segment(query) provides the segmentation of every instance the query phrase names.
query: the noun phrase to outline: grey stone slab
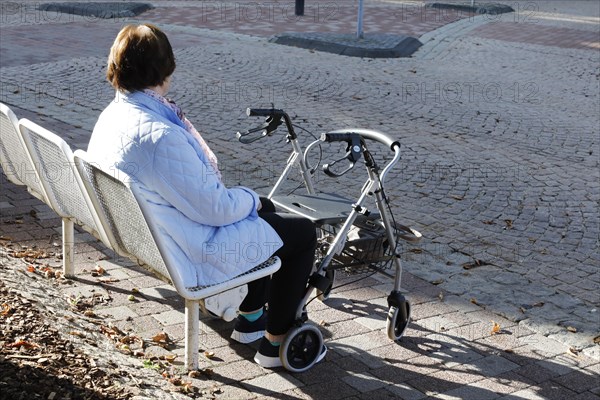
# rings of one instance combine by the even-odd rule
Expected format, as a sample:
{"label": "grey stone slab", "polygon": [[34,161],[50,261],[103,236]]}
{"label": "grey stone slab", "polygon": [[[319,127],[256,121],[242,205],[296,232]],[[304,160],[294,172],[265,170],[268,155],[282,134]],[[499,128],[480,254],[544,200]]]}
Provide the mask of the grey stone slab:
{"label": "grey stone slab", "polygon": [[152,5],[145,3],[139,3],[131,2],[127,3],[117,2],[71,2],[67,3],[50,3],[40,4],[38,7],[39,10],[72,14],[90,17],[107,19],[116,18],[134,17],[144,12],[153,8]]}
{"label": "grey stone slab", "polygon": [[348,376],[341,378],[344,382],[358,391],[362,393],[373,391],[381,388],[386,386],[385,382],[383,382],[375,377],[368,373],[353,372],[349,372]]}
{"label": "grey stone slab", "polygon": [[320,51],[353,57],[380,58],[391,58],[408,57],[414,53],[422,44],[418,39],[408,36],[398,35],[367,34],[362,38],[357,38],[356,35],[345,34],[307,33],[289,32],[276,35],[276,36],[270,40],[274,43]]}
{"label": "grey stone slab", "polygon": [[474,369],[486,377],[494,377],[513,370],[519,368],[518,365],[502,357],[494,355],[486,357],[473,361],[472,366]]}

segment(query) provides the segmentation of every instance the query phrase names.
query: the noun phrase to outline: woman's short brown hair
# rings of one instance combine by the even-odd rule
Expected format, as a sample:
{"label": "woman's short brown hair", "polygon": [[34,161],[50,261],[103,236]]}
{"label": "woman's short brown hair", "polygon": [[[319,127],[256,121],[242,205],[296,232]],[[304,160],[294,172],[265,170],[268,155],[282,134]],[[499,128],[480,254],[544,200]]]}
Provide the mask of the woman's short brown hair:
{"label": "woman's short brown hair", "polygon": [[171,45],[166,35],[156,26],[149,24],[129,25],[124,27],[117,36],[111,48],[108,59],[107,78],[114,88],[121,91],[125,90],[131,92],[154,86],[161,85],[167,77],[171,75],[175,69],[175,60]]}

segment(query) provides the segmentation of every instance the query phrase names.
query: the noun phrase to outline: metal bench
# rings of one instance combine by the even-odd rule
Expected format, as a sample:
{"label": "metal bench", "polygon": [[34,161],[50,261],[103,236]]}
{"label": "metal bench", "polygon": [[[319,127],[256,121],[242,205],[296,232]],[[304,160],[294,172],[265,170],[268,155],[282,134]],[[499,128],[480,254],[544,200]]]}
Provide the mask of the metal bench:
{"label": "metal bench", "polygon": [[75,167],[72,150],[64,140],[55,134],[27,119],[20,119],[18,126],[22,139],[31,159],[48,204],[62,219],[63,270],[66,277],[74,277],[74,224],[79,225],[110,248],[110,243],[96,215],[88,205],[92,203],[88,198],[80,177]]}
{"label": "metal bench", "polygon": [[137,187],[128,181],[116,178],[89,162],[84,151],[78,150],[74,153],[62,138],[27,119],[19,120],[8,106],[0,103],[0,161],[7,178],[16,185],[25,185],[30,193],[47,204],[62,218],[63,236],[63,269],[67,277],[74,276],[74,224],[79,225],[121,256],[126,256],[143,266],[155,275],[174,286],[176,291],[185,299],[185,364],[187,369],[197,369],[199,362],[199,308],[229,322],[236,317],[238,308],[247,293],[247,283],[272,274],[281,267],[280,258],[274,257],[245,273],[223,282],[208,286],[198,286],[196,282],[185,282],[177,272],[178,266],[164,249],[164,244],[153,222],[152,217],[146,210],[144,201],[138,201]]}
{"label": "metal bench", "polygon": [[74,154],[75,163],[88,196],[112,247],[118,254],[129,257],[174,286],[176,290],[185,300],[185,364],[188,369],[198,369],[199,337],[199,305],[205,299],[218,296],[210,311],[227,320],[232,319],[245,294],[236,289],[250,282],[272,274],[278,270],[281,264],[279,258],[273,257],[262,264],[245,273],[223,282],[208,286],[198,286],[197,282],[185,281],[178,272],[178,266],[171,258],[169,252],[165,251],[165,244],[147,209],[145,201],[138,201],[140,197],[137,186],[125,175],[121,173],[119,177],[115,177],[94,165],[83,150],[77,150]]}

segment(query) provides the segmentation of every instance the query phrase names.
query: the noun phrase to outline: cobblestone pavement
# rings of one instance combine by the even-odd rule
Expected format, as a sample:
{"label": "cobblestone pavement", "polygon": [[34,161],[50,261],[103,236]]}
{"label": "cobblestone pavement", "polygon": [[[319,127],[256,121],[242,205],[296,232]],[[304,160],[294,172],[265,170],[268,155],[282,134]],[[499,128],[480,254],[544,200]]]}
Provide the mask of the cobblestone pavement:
{"label": "cobblestone pavement", "polygon": [[[417,35],[425,45],[410,59],[355,59],[268,43],[269,36],[284,30],[353,31],[352,8],[341,2],[314,2],[304,22],[277,17],[279,9],[293,1],[267,2],[259,22],[254,1],[205,2],[152,2],[157,7],[135,19],[157,23],[166,30],[175,48],[178,63],[171,94],[209,139],[219,157],[226,181],[267,191],[289,154],[280,140],[241,147],[234,139],[234,133],[257,122],[245,117],[246,106],[275,106],[289,111],[297,124],[318,134],[324,130],[361,126],[382,130],[398,137],[403,146],[402,166],[387,182],[397,221],[420,229],[425,239],[418,245],[404,248],[405,286],[413,303],[414,321],[402,345],[390,344],[384,329],[390,281],[376,275],[338,289],[327,304],[310,303],[311,319],[320,323],[331,350],[325,362],[304,375],[264,371],[251,362],[251,349],[230,344],[226,336],[231,326],[207,321],[202,343],[218,355],[218,360],[203,359],[202,367],[212,367],[215,377],[194,383],[203,388],[218,384],[224,391],[216,398],[325,398],[433,398],[596,399],[600,396],[598,380],[599,347],[593,340],[599,336],[599,204],[600,200],[599,145],[600,10],[597,2],[565,1],[511,3],[516,13],[493,16],[454,15],[450,21],[428,11],[418,2],[367,2],[368,28],[373,32]],[[29,3],[1,3],[0,98],[18,113],[54,130],[75,148],[85,148],[97,116],[114,95],[102,76],[108,47],[125,20],[101,20],[35,11]],[[122,268],[123,262],[83,233],[78,234],[77,279],[70,285],[51,286],[59,295],[101,293],[112,298],[109,304],[97,306],[123,328],[148,336],[162,329],[177,339],[183,338],[182,305],[170,290],[135,267]],[[0,233],[8,244],[49,248],[60,236],[60,222],[46,206],[4,180],[2,184]],[[11,285],[26,290],[27,275],[8,275],[9,268],[24,268],[22,261],[4,257],[0,275]],[[316,180],[331,190],[353,196],[361,185],[350,184],[358,175],[332,182],[319,175]],[[89,273],[100,263],[117,282],[101,283]],[[151,393],[138,388],[140,396],[171,398],[165,385]],[[140,289],[139,303],[126,300],[133,288]],[[503,328],[500,335],[491,333],[493,319]],[[222,17],[221,10],[233,10],[237,20]]]}

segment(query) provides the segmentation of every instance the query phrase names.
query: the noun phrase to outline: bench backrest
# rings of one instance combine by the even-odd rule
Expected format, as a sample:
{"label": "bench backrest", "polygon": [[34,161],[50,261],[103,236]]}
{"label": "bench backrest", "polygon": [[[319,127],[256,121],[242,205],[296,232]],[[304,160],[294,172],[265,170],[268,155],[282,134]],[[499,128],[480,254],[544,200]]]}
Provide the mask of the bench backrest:
{"label": "bench backrest", "polygon": [[88,160],[85,151],[77,150],[74,154],[75,162],[85,188],[102,224],[113,249],[119,254],[130,258],[149,269],[163,279],[173,283],[168,270],[142,212],[130,188],[122,181],[105,172]]}
{"label": "bench backrest", "polygon": [[48,201],[47,200],[39,179],[34,169],[33,164],[19,133],[17,118],[11,109],[4,104],[0,103],[0,162],[7,177],[10,181],[18,185],[26,185],[29,191],[44,202]]}
{"label": "bench backrest", "polygon": [[273,257],[249,271],[217,284],[206,286],[199,286],[193,282],[184,282],[177,270],[178,266],[166,250],[166,245],[153,221],[152,216],[146,206],[145,200],[139,195],[137,185],[125,174],[119,171],[119,176],[115,177],[102,170],[89,159],[87,153],[78,149],[74,154],[75,164],[105,231],[114,250],[120,254],[132,258],[159,276],[171,282],[181,296],[189,300],[200,300],[272,274],[280,268],[281,262],[278,257]]}
{"label": "bench backrest", "polygon": [[109,244],[105,234],[99,222],[98,218],[90,207],[90,199],[86,199],[87,193],[76,170],[72,150],[64,140],[55,134],[27,119],[20,119],[19,128],[25,145],[30,155],[51,208],[62,218],[69,218],[105,243]]}

